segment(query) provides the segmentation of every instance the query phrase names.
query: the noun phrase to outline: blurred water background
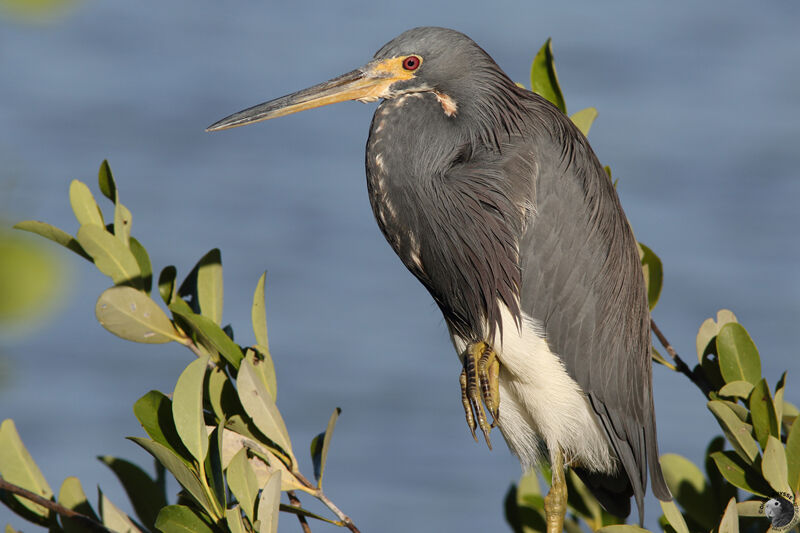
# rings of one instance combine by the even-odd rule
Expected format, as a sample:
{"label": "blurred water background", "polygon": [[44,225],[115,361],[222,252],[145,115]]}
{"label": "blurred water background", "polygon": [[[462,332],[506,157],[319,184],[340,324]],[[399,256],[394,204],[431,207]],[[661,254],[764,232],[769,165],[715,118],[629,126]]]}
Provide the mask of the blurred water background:
{"label": "blurred water background", "polygon": [[[621,199],[639,239],[659,254],[665,264],[665,288],[654,318],[687,362],[696,362],[694,339],[699,324],[722,307],[732,308],[758,344],[770,384],[789,369],[789,401],[799,403],[800,362],[795,335],[800,318],[798,134],[800,130],[798,3],[726,1],[672,3],[526,2],[252,2],[84,0],[45,20],[19,18],[8,9],[0,13],[0,213],[5,228],[22,219],[42,219],[72,232],[77,229],[66,198],[69,181],[78,177],[96,190],[96,169],[108,157],[123,200],[133,212],[133,234],[148,248],[156,270],[173,263],[183,276],[209,248],[222,247],[225,278],[225,322],[233,323],[240,343],[252,343],[249,315],[252,292],[260,273],[267,269],[267,308],[272,353],[278,373],[279,403],[300,456],[336,405],[343,408],[328,460],[326,492],[365,532],[446,531],[506,531],[501,500],[520,468],[502,444],[492,452],[470,440],[459,399],[458,365],[440,315],[425,291],[405,270],[380,235],[369,208],[364,181],[364,144],[374,105],[346,103],[212,136],[203,127],[230,113],[363,65],[383,43],[413,25],[442,25],[465,31],[491,54],[513,79],[527,83],[531,58],[549,35],[553,37],[558,71],[570,112],[592,105],[601,113],[589,137],[602,162],[612,167]],[[114,477],[94,456],[112,454],[150,465],[148,456],[122,436],[143,435],[130,406],[151,388],[169,392],[192,354],[176,345],[144,346],[119,340],[99,327],[93,315],[95,299],[110,282],[77,256],[57,250],[66,298],[48,320],[1,330],[0,419],[13,418],[26,445],[55,489],[68,474],[80,477],[90,498],[99,483],[115,503],[130,509]],[[699,463],[708,440],[720,431],[698,392],[683,376],[655,367],[655,394],[661,451],[679,453]],[[661,510],[649,495],[646,524],[654,527]],[[5,508],[0,508],[0,523],[24,524]],[[281,531],[300,531],[290,516],[282,516]],[[313,531],[334,530],[316,523]]]}

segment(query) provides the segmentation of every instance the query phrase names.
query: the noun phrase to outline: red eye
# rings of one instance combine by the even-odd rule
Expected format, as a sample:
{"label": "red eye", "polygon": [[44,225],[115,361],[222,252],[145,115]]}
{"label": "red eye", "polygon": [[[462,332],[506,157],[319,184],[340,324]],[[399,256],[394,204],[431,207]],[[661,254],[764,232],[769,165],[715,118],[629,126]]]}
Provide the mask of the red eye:
{"label": "red eye", "polygon": [[416,70],[419,66],[421,62],[420,58],[416,56],[409,56],[403,60],[402,64],[404,69],[410,71]]}

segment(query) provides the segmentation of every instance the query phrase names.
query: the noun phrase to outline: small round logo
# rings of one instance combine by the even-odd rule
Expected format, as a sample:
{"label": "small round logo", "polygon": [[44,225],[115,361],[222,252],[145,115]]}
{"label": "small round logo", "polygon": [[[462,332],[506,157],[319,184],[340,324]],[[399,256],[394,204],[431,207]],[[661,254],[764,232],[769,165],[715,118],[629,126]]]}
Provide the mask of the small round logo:
{"label": "small round logo", "polygon": [[785,531],[790,529],[800,522],[800,511],[793,495],[788,493],[780,493],[771,499],[762,503],[759,510],[771,521],[772,531]]}

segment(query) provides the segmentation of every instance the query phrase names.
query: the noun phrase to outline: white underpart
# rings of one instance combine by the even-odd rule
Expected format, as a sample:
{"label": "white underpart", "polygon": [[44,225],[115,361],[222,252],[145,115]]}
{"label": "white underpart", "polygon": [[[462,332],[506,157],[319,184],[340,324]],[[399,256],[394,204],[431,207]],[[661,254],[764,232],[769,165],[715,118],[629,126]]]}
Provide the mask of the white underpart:
{"label": "white underpart", "polygon": [[[523,313],[522,328],[518,328],[508,308],[501,302],[502,337],[498,331],[492,344],[500,361],[499,387],[500,397],[498,425],[511,451],[519,458],[524,470],[535,467],[540,460],[542,440],[551,454],[559,447],[564,453],[566,464],[578,464],[587,469],[608,472],[615,470],[615,459],[585,395],[578,384],[569,376],[560,358],[551,351],[546,341],[540,324]],[[463,355],[468,343],[455,335],[453,341],[458,353]]]}

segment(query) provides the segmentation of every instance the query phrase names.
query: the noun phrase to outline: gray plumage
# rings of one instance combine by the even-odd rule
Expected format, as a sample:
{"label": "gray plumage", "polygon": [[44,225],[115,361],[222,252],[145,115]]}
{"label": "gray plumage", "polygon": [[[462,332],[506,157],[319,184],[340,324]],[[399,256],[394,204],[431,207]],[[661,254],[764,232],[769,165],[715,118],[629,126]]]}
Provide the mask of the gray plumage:
{"label": "gray plumage", "polygon": [[[406,266],[425,285],[444,314],[450,330],[471,341],[487,340],[499,325],[498,298],[519,319],[521,311],[542,323],[551,350],[560,356],[568,372],[585,393],[622,468],[618,475],[592,473],[590,468],[575,468],[592,491],[612,513],[628,515],[631,494],[635,495],[641,518],[649,464],[654,494],[662,500],[671,499],[659,466],[651,387],[649,313],[636,243],[610,180],[586,140],[569,119],[543,98],[517,87],[482,49],[461,33],[439,28],[419,28],[406,32],[382,48],[375,59],[418,53],[424,60],[416,79],[408,81],[425,89],[382,102],[374,116],[367,145],[366,163],[370,200],[381,230]],[[450,96],[458,106],[455,115],[447,117],[434,91]],[[409,89],[398,83],[398,91]]]}

